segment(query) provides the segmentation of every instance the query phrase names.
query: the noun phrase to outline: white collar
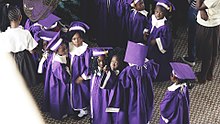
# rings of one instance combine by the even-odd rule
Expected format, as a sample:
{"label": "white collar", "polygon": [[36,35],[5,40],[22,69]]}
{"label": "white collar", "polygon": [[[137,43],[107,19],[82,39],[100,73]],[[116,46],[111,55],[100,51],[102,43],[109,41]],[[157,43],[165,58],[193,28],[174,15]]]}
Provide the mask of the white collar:
{"label": "white collar", "polygon": [[83,42],[82,45],[83,46],[75,47],[72,42],[70,42],[69,45],[70,54],[73,56],[77,55],[78,56],[79,56],[84,53],[87,49],[88,48],[88,44],[87,44]]}
{"label": "white collar", "polygon": [[155,25],[156,28],[162,27],[161,26],[165,25],[165,21],[167,20],[165,16],[163,19],[157,20],[154,14],[152,16],[152,29]]}
{"label": "white collar", "polygon": [[119,75],[120,71],[119,70],[115,70],[114,73],[117,75],[115,76]]}
{"label": "white collar", "polygon": [[135,9],[130,9],[134,11],[135,11],[135,15],[136,13],[137,12],[145,16],[146,17],[147,17],[148,13],[146,10],[138,11]]}
{"label": "white collar", "polygon": [[19,26],[15,28],[11,28],[10,25],[7,29],[7,30],[12,29],[23,29],[23,28],[20,24]]}
{"label": "white collar", "polygon": [[178,84],[174,83],[174,84],[168,87],[168,91],[174,91],[180,87],[182,87],[182,88],[187,86],[186,83],[180,84]]}
{"label": "white collar", "polygon": [[57,54],[52,55],[54,56],[53,59],[53,63],[54,61],[59,62],[63,64],[66,64],[67,62],[66,58],[67,56],[66,55],[62,56],[61,56]]}

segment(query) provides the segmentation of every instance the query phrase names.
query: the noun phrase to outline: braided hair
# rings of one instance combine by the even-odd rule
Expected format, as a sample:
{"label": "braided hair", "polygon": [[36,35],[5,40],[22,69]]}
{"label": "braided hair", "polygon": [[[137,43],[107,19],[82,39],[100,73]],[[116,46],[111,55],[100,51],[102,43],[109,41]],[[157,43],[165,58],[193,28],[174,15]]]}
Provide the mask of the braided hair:
{"label": "braided hair", "polygon": [[19,8],[15,7],[11,7],[8,12],[8,17],[9,21],[18,21],[19,20],[21,16],[21,12]]}

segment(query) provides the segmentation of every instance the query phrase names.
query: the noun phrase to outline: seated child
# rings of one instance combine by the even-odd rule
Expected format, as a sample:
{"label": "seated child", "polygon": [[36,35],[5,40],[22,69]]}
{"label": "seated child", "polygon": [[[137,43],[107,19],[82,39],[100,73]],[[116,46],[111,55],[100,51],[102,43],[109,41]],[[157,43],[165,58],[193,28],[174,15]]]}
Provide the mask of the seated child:
{"label": "seated child", "polygon": [[173,85],[170,86],[166,92],[164,98],[161,103],[160,106],[160,114],[161,112],[160,124],[168,124],[166,123],[173,124],[189,124],[189,99],[189,95],[188,88],[186,82],[186,81],[190,80],[194,80],[196,78],[194,73],[192,69],[189,65],[181,63],[176,62],[172,62],[170,63],[171,65],[173,70],[171,75],[170,78],[172,83],[173,81]]}

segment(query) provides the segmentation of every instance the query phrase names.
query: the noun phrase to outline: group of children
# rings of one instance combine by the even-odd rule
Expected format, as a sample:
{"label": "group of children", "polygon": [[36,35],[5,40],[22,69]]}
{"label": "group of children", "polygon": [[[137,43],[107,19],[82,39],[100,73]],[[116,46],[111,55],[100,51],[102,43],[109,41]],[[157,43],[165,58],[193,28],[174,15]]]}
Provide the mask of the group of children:
{"label": "group of children", "polygon": [[[167,23],[166,14],[173,8],[170,2],[166,0],[159,0],[156,5],[155,13],[149,21],[149,25],[143,26],[144,27],[138,40],[130,35],[125,54],[121,48],[103,47],[90,48],[85,41],[85,36],[90,27],[85,23],[78,21],[73,21],[70,25],[66,26],[61,23],[60,18],[55,15],[51,14],[45,19],[34,22],[28,20],[25,26],[26,30],[22,29],[19,25],[22,17],[19,10],[15,7],[9,7],[8,15],[10,23],[10,27],[4,32],[0,33],[0,38],[6,42],[7,46],[7,51],[12,53],[28,85],[33,86],[33,83],[37,81],[35,73],[37,72],[42,74],[44,83],[44,110],[50,112],[51,116],[56,119],[63,119],[69,115],[77,113],[77,118],[82,118],[88,114],[88,110],[90,110],[91,122],[95,124],[111,124],[115,123],[122,124],[131,124],[135,123],[142,124],[147,124],[151,121],[154,105],[154,94],[152,82],[156,80],[161,81],[170,79],[174,84],[168,88],[164,99],[161,103],[161,116],[160,123],[176,123],[185,124],[189,123],[189,95],[187,87],[184,82],[195,79],[195,76],[191,68],[187,65],[175,62],[171,63],[172,55],[171,31]],[[134,0],[131,6],[139,6],[140,10],[132,10],[131,20],[135,18],[139,14],[146,16],[142,0]],[[135,22],[128,25],[136,25],[139,24]],[[31,50],[39,51],[31,54]],[[145,38],[146,44],[142,42]],[[133,32],[134,35],[139,32]]]}

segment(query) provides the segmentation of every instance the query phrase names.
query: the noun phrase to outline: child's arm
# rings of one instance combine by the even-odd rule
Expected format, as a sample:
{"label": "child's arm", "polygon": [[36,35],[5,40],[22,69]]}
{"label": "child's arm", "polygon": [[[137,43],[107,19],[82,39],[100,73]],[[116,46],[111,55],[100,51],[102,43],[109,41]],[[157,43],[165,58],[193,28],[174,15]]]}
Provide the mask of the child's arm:
{"label": "child's arm", "polygon": [[207,9],[207,7],[204,3],[203,4],[204,0],[197,0],[196,3],[196,8],[200,11],[200,15],[203,20],[207,21],[208,19],[208,15],[205,9]]}
{"label": "child's arm", "polygon": [[158,37],[157,37],[151,41],[151,44],[155,44],[154,43],[158,46],[159,51],[163,54],[166,53],[167,49],[169,48],[172,41],[171,36],[172,38],[172,34],[170,29],[168,26],[163,29],[162,30],[159,35]]}

